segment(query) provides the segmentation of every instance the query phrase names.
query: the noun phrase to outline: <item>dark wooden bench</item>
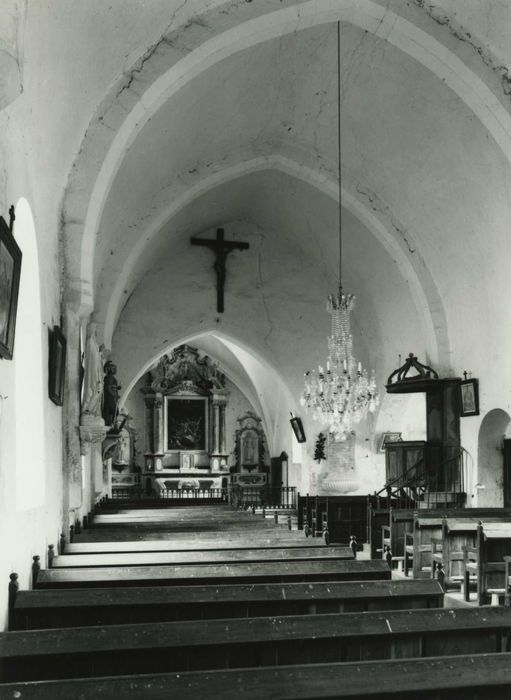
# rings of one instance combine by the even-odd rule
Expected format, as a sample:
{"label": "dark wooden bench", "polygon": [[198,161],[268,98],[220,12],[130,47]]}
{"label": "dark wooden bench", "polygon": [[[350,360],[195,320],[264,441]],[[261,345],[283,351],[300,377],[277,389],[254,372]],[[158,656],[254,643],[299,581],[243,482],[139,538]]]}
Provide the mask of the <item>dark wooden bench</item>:
{"label": "dark wooden bench", "polygon": [[[442,539],[443,517],[422,517],[416,514],[414,519],[413,536],[413,574],[414,578],[431,578],[433,574],[432,553],[432,539]],[[410,542],[410,537],[407,541]]]}
{"label": "dark wooden bench", "polygon": [[[440,528],[442,518],[457,519],[487,520],[498,519],[502,521],[507,520],[511,522],[511,508],[471,508],[442,510],[438,508],[420,509],[416,510],[410,509],[401,509],[389,507],[389,499],[383,498],[376,500],[382,504],[381,508],[370,505],[368,518],[372,557],[381,556],[382,526],[385,525],[390,528],[390,544],[393,556],[404,556],[404,542],[406,533],[414,534],[415,530],[414,522],[419,517],[427,527],[427,519],[433,519],[437,521],[436,527]],[[429,556],[424,554],[424,561],[417,564],[417,566],[430,566]],[[431,536],[438,538],[442,536],[439,528],[436,532],[432,532]],[[421,544],[428,544],[429,540],[417,541]],[[423,575],[428,576],[430,572],[429,568]],[[455,551],[461,551],[460,547]]]}
{"label": "dark wooden bench", "polygon": [[349,559],[354,559],[352,551],[347,547],[334,546],[330,547],[323,546],[316,548],[285,548],[202,551],[180,552],[145,552],[123,553],[77,554],[65,554],[54,557],[52,565],[53,568],[120,566],[200,564],[239,562],[274,562]]}
{"label": "dark wooden bench", "polygon": [[163,520],[159,522],[151,522],[143,521],[136,523],[126,523],[122,522],[102,525],[94,525],[81,532],[81,541],[132,539],[158,539],[162,536],[170,540],[176,536],[185,536],[209,534],[218,534],[224,539],[232,534],[234,538],[265,537],[272,537],[275,531],[289,532],[286,525],[282,524],[278,526],[271,522],[261,522],[256,525],[251,523],[219,523],[212,522],[208,523],[187,521],[181,522],[168,522]]}
{"label": "dark wooden bench", "polygon": [[298,496],[298,528],[303,529],[306,523],[318,534],[323,534],[327,529],[330,542],[349,543],[351,536],[355,536],[360,546],[367,541],[367,497],[363,496]]}
{"label": "dark wooden bench", "polygon": [[336,662],[414,658],[509,651],[511,627],[511,608],[492,608],[476,609],[458,608],[454,610],[445,609],[332,614],[308,616],[266,617],[243,619],[182,621],[129,625],[7,632],[0,634],[0,668],[3,681],[37,680],[114,675],[269,666],[315,664],[323,661]]}
{"label": "dark wooden bench", "polygon": [[431,537],[432,559],[432,577],[436,576],[439,569],[443,572],[446,587],[455,584],[460,584],[464,581],[463,566],[464,558],[463,547],[475,545],[476,523],[471,519],[446,519],[442,522],[441,538]]}
{"label": "dark wooden bench", "polygon": [[290,537],[274,537],[265,535],[261,537],[226,538],[222,536],[212,538],[196,536],[167,539],[153,540],[115,541],[85,541],[79,536],[70,544],[65,545],[65,554],[95,554],[113,552],[174,552],[191,551],[242,550],[251,549],[257,546],[266,549],[293,548],[321,550],[326,546],[323,540],[306,538],[302,532],[293,531]]}
{"label": "dark wooden bench", "polygon": [[[188,543],[217,542],[228,541],[237,544],[246,545],[252,542],[257,545],[294,541],[304,542],[306,547],[309,541],[302,531],[291,531],[285,526],[274,526],[261,530],[242,531],[238,530],[232,530],[226,533],[219,529],[208,529],[200,531],[189,530],[178,531],[163,527],[154,529],[138,529],[132,526],[115,528],[111,530],[99,528],[88,529],[74,536],[73,543],[113,542],[136,541],[169,541],[173,543],[183,542]],[[322,541],[315,539],[313,544],[318,545]]]}
{"label": "dark wooden bench", "polygon": [[414,542],[413,533],[406,532],[404,536],[404,552],[403,556],[404,562],[404,575],[408,577],[411,568],[413,570],[413,560]]}
{"label": "dark wooden bench", "polygon": [[206,514],[198,512],[194,514],[190,511],[183,512],[183,510],[174,511],[170,510],[164,511],[139,511],[120,513],[101,514],[94,517],[91,524],[92,526],[116,524],[119,523],[138,523],[142,522],[155,523],[159,522],[180,523],[188,521],[202,523],[219,523],[247,525],[254,527],[271,527],[272,523],[260,517],[257,517],[250,512],[238,511]]}
{"label": "dark wooden bench", "polygon": [[485,519],[484,522],[489,526],[502,527],[511,522],[508,509],[469,509],[450,511],[441,515],[432,511],[417,511],[414,520],[413,534],[407,536],[407,550],[413,545],[413,573],[415,578],[433,577],[440,565],[443,570],[446,584],[459,583],[463,580],[463,547],[474,547],[475,543],[477,525],[482,515]]}
{"label": "dark wooden bench", "polygon": [[236,583],[253,583],[361,580],[390,579],[390,571],[385,561],[341,560],[324,561],[318,560],[274,563],[269,562],[165,566],[113,567],[74,569],[58,569],[40,570],[37,582],[37,588],[76,588],[126,586],[189,585]]}
{"label": "dark wooden bench", "polygon": [[506,574],[506,565],[503,558],[511,554],[511,523],[494,523],[477,524],[475,547],[464,547],[464,594],[466,602],[470,600],[470,583],[473,579],[476,584],[477,605],[484,605],[492,598],[505,597],[508,583],[505,578]]}
{"label": "dark wooden bench", "polygon": [[443,607],[443,593],[437,582],[404,580],[382,581],[315,583],[313,587],[307,583],[132,588],[49,590],[19,591],[12,616],[14,630],[144,622],[265,616],[368,611]]}
{"label": "dark wooden bench", "polygon": [[352,663],[326,663],[307,666],[285,666],[269,668],[178,673],[47,682],[19,683],[0,685],[0,698],[20,698],[24,700],[68,700],[73,697],[83,700],[136,700],[168,700],[173,697],[182,700],[209,700],[216,697],[225,700],[260,700],[264,698],[299,698],[303,700],[339,700],[377,698],[381,700],[452,700],[457,697],[467,700],[508,700],[511,695],[511,654],[479,654],[449,657]]}

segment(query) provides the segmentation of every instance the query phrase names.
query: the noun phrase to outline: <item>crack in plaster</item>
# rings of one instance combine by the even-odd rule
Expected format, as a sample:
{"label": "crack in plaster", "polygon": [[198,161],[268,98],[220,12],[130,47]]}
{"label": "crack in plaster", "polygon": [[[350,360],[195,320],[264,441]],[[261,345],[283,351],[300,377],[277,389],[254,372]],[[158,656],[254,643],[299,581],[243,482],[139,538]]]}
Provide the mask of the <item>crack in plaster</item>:
{"label": "crack in plaster", "polygon": [[[387,32],[387,38],[380,34],[380,27],[386,23],[392,0],[387,0],[386,6],[375,30],[371,32],[371,38],[378,37],[383,40],[380,42],[370,41],[366,41],[369,34],[367,29],[363,30],[360,38],[352,49],[349,62],[343,61],[343,75],[341,77],[341,101],[344,102],[349,88],[355,84],[356,80],[355,70],[364,61],[371,61],[374,57],[376,53],[381,52],[381,59],[376,60],[377,64],[381,61],[387,48],[387,41],[388,35],[392,32],[397,21],[397,16],[394,14],[394,20]],[[369,51],[364,51],[367,43]],[[346,69],[344,67],[345,63],[349,63]],[[342,34],[341,36],[341,48],[342,46]]]}
{"label": "crack in plaster", "polygon": [[[169,33],[179,12],[185,7],[187,0],[183,0],[183,2],[174,10],[168,23],[158,40],[151,45],[144,53],[134,66],[127,73],[127,79],[115,95],[118,99],[122,93],[130,89],[135,79],[136,75],[141,73],[145,65],[153,56],[162,44],[172,45],[168,38]],[[187,23],[184,28],[187,29],[193,24],[201,23],[197,20],[190,19]]]}
{"label": "crack in plaster", "polygon": [[388,205],[385,205],[374,192],[364,189],[363,189],[358,182],[355,190],[369,201],[372,210],[384,215],[387,218],[394,229],[399,236],[404,242],[409,253],[414,254],[418,249],[412,247],[408,239],[408,233],[407,229],[399,225],[391,214]]}
{"label": "crack in plaster", "polygon": [[432,20],[439,25],[446,27],[451,34],[457,39],[471,46],[480,57],[484,64],[499,76],[503,92],[507,97],[511,97],[511,72],[509,68],[499,63],[490,55],[489,50],[482,47],[474,40],[471,33],[467,31],[459,24],[454,21],[447,15],[443,9],[432,4],[426,4],[425,0],[412,0],[419,8],[423,9]]}

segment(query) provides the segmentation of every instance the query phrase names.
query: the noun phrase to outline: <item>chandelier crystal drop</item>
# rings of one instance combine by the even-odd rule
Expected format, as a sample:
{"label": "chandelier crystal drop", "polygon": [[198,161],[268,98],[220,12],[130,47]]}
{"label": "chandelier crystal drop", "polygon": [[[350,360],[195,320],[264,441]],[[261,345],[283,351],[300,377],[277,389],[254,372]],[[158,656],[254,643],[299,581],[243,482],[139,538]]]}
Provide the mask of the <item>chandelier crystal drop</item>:
{"label": "chandelier crystal drop", "polygon": [[337,296],[329,295],[327,305],[327,309],[332,317],[331,334],[328,340],[328,356],[325,369],[319,365],[318,370],[306,371],[305,376],[305,385],[301,398],[301,402],[317,421],[328,426],[329,431],[342,440],[351,430],[353,425],[375,410],[379,403],[374,370],[369,374],[352,355],[352,337],[350,327],[350,314],[353,308],[355,297],[351,294],[345,294],[342,289],[342,245],[341,196],[342,192],[341,179],[341,63],[340,22],[337,22],[337,49],[338,147],[339,226],[339,291]]}
{"label": "chandelier crystal drop", "polygon": [[352,355],[352,337],[350,329],[350,314],[353,308],[355,297],[351,294],[345,294],[340,287],[338,296],[329,295],[326,308],[332,316],[331,334],[328,340],[328,356],[325,367],[319,366],[317,370],[313,370],[305,372],[305,387],[300,401],[317,421],[328,425],[329,431],[341,440],[352,428],[353,424],[358,422],[376,409],[379,402],[374,369],[370,375]]}

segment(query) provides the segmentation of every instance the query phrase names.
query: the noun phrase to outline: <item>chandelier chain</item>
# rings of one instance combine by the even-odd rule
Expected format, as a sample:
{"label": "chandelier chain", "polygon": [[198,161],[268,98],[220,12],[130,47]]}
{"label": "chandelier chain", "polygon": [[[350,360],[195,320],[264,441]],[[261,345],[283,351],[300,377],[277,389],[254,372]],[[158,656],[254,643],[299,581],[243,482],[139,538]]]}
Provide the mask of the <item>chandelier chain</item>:
{"label": "chandelier chain", "polygon": [[338,179],[339,201],[338,223],[339,227],[339,289],[337,295],[328,295],[327,309],[331,315],[331,334],[328,340],[328,355],[325,368],[319,366],[317,370],[307,371],[305,375],[305,385],[301,398],[301,402],[317,421],[327,425],[330,433],[341,439],[351,430],[353,425],[375,410],[379,402],[374,370],[369,374],[353,356],[350,317],[355,298],[353,294],[344,294],[342,287],[342,213],[341,197],[342,191],[341,174],[341,56],[340,22],[337,22],[337,65],[338,73],[337,86],[338,108],[337,130],[338,134]]}
{"label": "chandelier chain", "polygon": [[340,21],[337,21],[337,28],[337,102],[338,109],[337,114],[338,158],[338,186],[339,208],[338,215],[339,237],[339,287],[342,291],[342,210],[341,199],[342,193],[341,162],[342,149],[341,140],[341,50],[340,27]]}

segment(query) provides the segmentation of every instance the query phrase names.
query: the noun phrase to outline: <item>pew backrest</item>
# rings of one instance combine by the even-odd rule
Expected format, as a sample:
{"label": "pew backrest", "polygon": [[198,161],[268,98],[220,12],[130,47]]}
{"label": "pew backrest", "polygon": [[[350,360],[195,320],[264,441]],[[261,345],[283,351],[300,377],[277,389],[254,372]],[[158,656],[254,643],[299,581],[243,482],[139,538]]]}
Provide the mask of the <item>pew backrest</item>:
{"label": "pew backrest", "polygon": [[108,674],[140,674],[149,668],[154,671],[185,671],[191,668],[202,669],[309,664],[320,663],[326,653],[329,659],[344,662],[378,659],[405,658],[471,653],[491,653],[496,649],[505,650],[511,630],[511,609],[507,608],[395,611],[297,616],[141,623],[130,625],[0,633],[0,654],[4,679],[9,681],[98,676]]}

